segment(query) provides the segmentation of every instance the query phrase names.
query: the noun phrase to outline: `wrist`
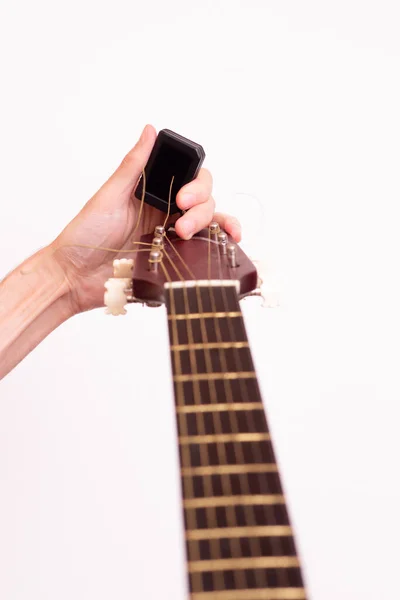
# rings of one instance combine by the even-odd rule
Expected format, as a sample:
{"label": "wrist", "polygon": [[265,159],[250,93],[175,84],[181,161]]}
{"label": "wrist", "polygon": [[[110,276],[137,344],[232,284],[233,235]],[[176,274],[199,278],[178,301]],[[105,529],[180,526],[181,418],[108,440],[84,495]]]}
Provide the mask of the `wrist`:
{"label": "wrist", "polygon": [[61,267],[55,259],[53,250],[50,246],[42,249],[9,274],[0,284],[0,379],[28,354],[39,342],[73,314],[72,306],[69,297],[69,284]]}
{"label": "wrist", "polygon": [[49,275],[54,283],[58,286],[61,302],[66,314],[70,317],[80,312],[74,301],[75,278],[74,277],[69,264],[64,258],[55,241],[43,249],[43,260],[47,265]]}

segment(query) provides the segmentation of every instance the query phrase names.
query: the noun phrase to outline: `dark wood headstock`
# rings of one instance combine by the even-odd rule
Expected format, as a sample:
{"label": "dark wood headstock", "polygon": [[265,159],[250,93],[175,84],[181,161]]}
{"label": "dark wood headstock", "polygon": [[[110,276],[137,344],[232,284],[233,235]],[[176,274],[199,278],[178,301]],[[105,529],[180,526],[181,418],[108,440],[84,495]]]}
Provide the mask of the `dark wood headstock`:
{"label": "dark wood headstock", "polygon": [[[168,231],[161,237],[163,244],[161,251],[161,264],[148,262],[151,255],[151,246],[148,252],[139,252],[136,258],[133,279],[133,294],[136,300],[153,303],[165,303],[165,291],[164,284],[169,281],[226,280],[238,281],[238,296],[245,296],[257,288],[257,270],[252,262],[230,236],[226,236],[226,246],[228,250],[223,254],[223,247],[216,235],[209,237],[209,230],[205,229],[198,233],[190,240],[186,241],[180,238],[173,229]],[[141,237],[141,243],[152,244],[154,239],[153,233]],[[235,266],[230,266],[229,250],[234,251],[235,259]]]}

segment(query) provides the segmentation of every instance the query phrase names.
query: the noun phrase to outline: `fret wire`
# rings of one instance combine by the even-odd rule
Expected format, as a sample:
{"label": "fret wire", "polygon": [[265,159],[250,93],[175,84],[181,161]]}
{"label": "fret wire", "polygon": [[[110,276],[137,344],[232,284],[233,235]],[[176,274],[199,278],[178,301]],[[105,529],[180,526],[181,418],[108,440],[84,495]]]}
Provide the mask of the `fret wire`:
{"label": "fret wire", "polygon": [[232,559],[207,560],[189,561],[188,569],[190,573],[200,572],[219,571],[237,569],[260,569],[271,568],[275,569],[299,567],[299,560],[297,557],[285,556],[264,556],[262,557],[244,557]]}
{"label": "fret wire", "polygon": [[181,445],[188,444],[200,444],[232,442],[270,441],[270,435],[267,433],[234,433],[232,434],[211,434],[187,436],[179,436],[179,442]]}
{"label": "fret wire", "polygon": [[239,411],[244,411],[263,408],[263,404],[260,400],[259,402],[237,403],[227,403],[229,402],[212,404],[194,405],[189,405],[181,406],[177,407],[177,412],[180,413],[207,412],[225,412],[230,410]]}
{"label": "fret wire", "polygon": [[216,349],[220,348],[224,349],[235,348],[248,348],[249,346],[248,342],[223,342],[222,343],[216,342],[204,343],[184,344],[171,345],[171,350],[176,351],[186,351],[191,349],[196,350]]}
{"label": "fret wire", "polygon": [[[229,401],[233,402],[233,395],[231,381],[225,377],[223,380],[225,394]],[[261,554],[261,547],[260,542],[254,541],[251,537],[249,541],[251,550],[251,554],[256,556]],[[268,579],[265,571],[262,571],[260,575],[258,570],[255,575],[258,586],[264,585],[268,585]],[[233,431],[238,430],[238,420],[235,412],[230,411],[228,414]],[[250,524],[256,524],[254,509],[246,507],[245,510],[247,519]],[[214,318],[214,324],[216,329],[217,341],[222,342],[222,337],[219,320]],[[240,444],[235,444],[235,450],[240,462],[244,463],[244,457],[242,448]],[[213,312],[217,313],[214,292],[214,288],[209,288],[210,299]],[[221,365],[223,371],[228,372],[227,365],[223,351],[219,350]],[[240,486],[246,488],[242,492],[250,493],[250,486],[248,477],[245,479],[246,485],[242,486],[242,480],[240,480]],[[229,306],[226,302],[226,295],[222,294],[224,309],[228,312]],[[220,255],[218,251],[219,269],[221,274]],[[235,340],[231,331],[231,341]],[[244,372],[241,367],[239,372]],[[229,327],[229,318],[228,320],[228,329]],[[240,587],[244,587],[242,584]]]}
{"label": "fret wire", "polygon": [[293,536],[293,529],[289,526],[242,526],[222,528],[202,529],[192,530],[186,531],[186,540],[207,540],[216,538],[219,539],[223,539],[233,537],[288,537]]}
{"label": "fret wire", "polygon": [[218,312],[192,313],[182,314],[168,315],[168,320],[188,320],[210,318],[210,319],[217,318],[237,318],[242,317],[242,313],[239,311],[228,311],[224,312]]}
{"label": "fret wire", "polygon": [[197,498],[189,498],[184,500],[184,508],[198,508],[210,506],[247,506],[267,504],[269,505],[278,504],[285,504],[284,496],[280,494],[257,494],[252,495],[216,496]]}
{"label": "fret wire", "polygon": [[256,379],[256,374],[250,371],[238,372],[228,372],[224,371],[219,373],[199,373],[178,375],[174,376],[174,381],[205,381],[220,380],[245,379]]}
{"label": "fret wire", "polygon": [[[264,512],[269,522],[272,522],[272,525],[276,525],[275,510],[273,505],[266,505],[264,508]],[[283,546],[280,538],[278,537],[272,539],[272,545],[276,554],[283,554]],[[238,351],[234,350],[234,359],[236,368],[238,371],[242,371],[243,367],[240,354]],[[221,292],[223,299],[224,308],[227,310],[232,307],[227,298],[228,292],[225,288],[221,288]],[[279,571],[278,575],[278,579],[281,584],[286,585],[289,583],[286,571]],[[247,399],[247,387],[244,380],[240,379],[239,381],[239,385],[242,392],[242,398]],[[256,457],[256,461],[262,462],[261,450],[258,444],[254,449]],[[231,320],[228,320],[228,331],[229,329],[231,339],[234,339],[234,328]],[[249,427],[254,426],[254,420],[252,412],[247,412],[246,417],[249,421]],[[234,299],[234,306],[239,308],[239,304],[237,296]],[[243,320],[243,325],[247,339],[247,334]],[[256,384],[258,388],[257,379]],[[273,449],[271,445],[272,451],[273,453]],[[267,582],[268,584],[268,580],[266,576]]]}
{"label": "fret wire", "polygon": [[181,476],[196,476],[210,474],[232,474],[255,473],[265,473],[278,472],[278,466],[274,463],[263,463],[259,464],[244,464],[214,465],[203,467],[187,467],[181,469]]}
{"label": "fret wire", "polygon": [[258,589],[226,590],[195,593],[191,595],[191,600],[231,600],[234,596],[234,600],[306,600],[306,592],[304,588],[300,587],[282,587],[280,588]]}

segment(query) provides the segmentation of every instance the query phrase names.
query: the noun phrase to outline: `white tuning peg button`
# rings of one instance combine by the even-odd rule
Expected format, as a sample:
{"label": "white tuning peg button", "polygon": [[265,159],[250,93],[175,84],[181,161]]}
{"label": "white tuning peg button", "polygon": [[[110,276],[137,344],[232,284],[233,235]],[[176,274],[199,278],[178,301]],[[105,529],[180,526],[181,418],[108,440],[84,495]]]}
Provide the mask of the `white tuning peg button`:
{"label": "white tuning peg button", "polygon": [[126,313],[125,305],[127,304],[127,293],[126,295],[127,282],[127,278],[111,278],[105,282],[106,291],[104,295],[104,301],[106,308],[106,314],[119,315],[125,315]]}
{"label": "white tuning peg button", "polygon": [[113,262],[114,274],[113,272],[115,278],[132,278],[133,265],[134,263],[133,259],[121,258],[123,259],[115,259]]}
{"label": "white tuning peg button", "polygon": [[259,295],[263,300],[262,307],[269,308],[274,308],[280,306],[281,287],[276,276],[272,271],[268,269],[264,261],[251,259],[257,270],[258,277],[257,288],[252,295]]}

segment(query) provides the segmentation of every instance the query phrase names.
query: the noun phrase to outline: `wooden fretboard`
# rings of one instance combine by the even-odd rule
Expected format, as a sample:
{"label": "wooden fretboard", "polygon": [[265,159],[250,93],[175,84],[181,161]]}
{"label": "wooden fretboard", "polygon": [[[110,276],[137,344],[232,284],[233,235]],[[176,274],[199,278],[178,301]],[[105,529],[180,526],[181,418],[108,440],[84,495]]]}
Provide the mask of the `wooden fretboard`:
{"label": "wooden fretboard", "polygon": [[166,293],[178,432],[189,585],[192,600],[298,600],[306,598],[300,566],[258,385],[236,289],[233,285],[181,286],[173,285]]}

